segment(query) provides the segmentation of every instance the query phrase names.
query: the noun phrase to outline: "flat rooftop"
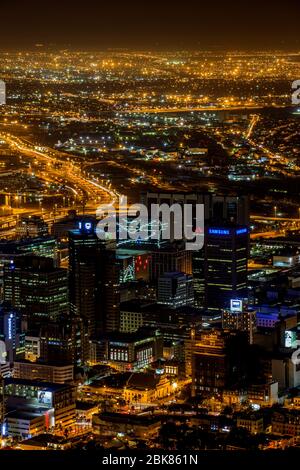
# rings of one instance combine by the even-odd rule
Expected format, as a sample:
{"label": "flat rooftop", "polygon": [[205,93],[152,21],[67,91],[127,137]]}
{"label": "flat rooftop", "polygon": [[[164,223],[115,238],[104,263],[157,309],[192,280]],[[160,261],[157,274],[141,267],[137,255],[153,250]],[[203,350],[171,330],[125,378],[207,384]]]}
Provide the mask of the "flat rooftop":
{"label": "flat rooftop", "polygon": [[12,384],[19,385],[30,386],[34,386],[40,388],[44,390],[55,391],[63,390],[65,388],[71,386],[67,384],[60,384],[56,383],[39,381],[24,379],[10,378],[6,378],[5,381],[5,386]]}

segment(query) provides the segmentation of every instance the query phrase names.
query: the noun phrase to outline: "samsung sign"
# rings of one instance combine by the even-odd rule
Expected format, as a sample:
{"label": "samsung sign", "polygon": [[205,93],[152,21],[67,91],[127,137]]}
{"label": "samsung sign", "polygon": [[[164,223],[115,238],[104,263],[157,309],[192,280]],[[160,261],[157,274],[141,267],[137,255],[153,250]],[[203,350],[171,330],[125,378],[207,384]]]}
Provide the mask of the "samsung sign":
{"label": "samsung sign", "polygon": [[[229,229],[221,228],[209,228],[208,233],[212,235],[222,235],[220,236],[226,235],[230,235],[230,231]],[[236,235],[239,235],[248,233],[248,229],[245,227],[240,228],[235,230]]]}
{"label": "samsung sign", "polygon": [[209,234],[218,235],[229,235],[230,233],[231,232],[227,229],[211,228],[209,230]]}

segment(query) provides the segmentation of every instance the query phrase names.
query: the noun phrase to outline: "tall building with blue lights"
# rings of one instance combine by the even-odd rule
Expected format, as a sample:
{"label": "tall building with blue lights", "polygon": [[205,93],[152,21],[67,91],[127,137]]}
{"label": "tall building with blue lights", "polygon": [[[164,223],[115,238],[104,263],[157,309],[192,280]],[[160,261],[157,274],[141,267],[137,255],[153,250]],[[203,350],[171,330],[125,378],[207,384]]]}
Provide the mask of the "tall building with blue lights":
{"label": "tall building with blue lights", "polygon": [[18,358],[23,358],[25,351],[25,335],[21,329],[21,320],[20,313],[8,304],[4,302],[0,304],[0,325],[1,357],[1,364],[8,362],[12,362]]}
{"label": "tall building with blue lights", "polygon": [[247,299],[247,273],[248,251],[249,235],[247,227],[234,225],[222,226],[206,226],[204,250],[205,303],[206,308],[211,311],[219,311],[225,308],[229,308],[231,299]]}

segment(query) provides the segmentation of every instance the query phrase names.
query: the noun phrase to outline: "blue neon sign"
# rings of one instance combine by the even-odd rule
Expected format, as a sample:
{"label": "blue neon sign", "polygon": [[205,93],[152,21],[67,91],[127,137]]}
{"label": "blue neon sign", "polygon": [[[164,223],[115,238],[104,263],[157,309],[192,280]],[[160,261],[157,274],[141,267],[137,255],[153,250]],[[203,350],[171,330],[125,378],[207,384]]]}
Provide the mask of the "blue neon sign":
{"label": "blue neon sign", "polygon": [[223,229],[211,228],[209,230],[209,234],[222,235],[229,235],[230,233],[231,232],[227,229]]}
{"label": "blue neon sign", "polygon": [[246,228],[240,228],[242,229],[237,229],[236,232],[237,235],[243,234],[248,232],[248,229]]}

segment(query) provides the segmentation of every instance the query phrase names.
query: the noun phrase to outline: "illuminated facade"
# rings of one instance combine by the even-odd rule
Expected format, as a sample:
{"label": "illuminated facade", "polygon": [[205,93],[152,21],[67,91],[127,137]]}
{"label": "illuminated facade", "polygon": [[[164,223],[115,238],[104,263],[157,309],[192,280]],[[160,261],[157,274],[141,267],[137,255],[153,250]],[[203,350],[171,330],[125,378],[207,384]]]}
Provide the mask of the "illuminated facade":
{"label": "illuminated facade", "polygon": [[44,416],[44,428],[53,428],[57,426],[67,427],[75,422],[75,403],[76,395],[75,388],[68,384],[58,384],[13,378],[14,379],[5,379],[5,393],[8,409],[15,409],[17,402],[19,406],[22,402],[22,411],[32,414],[39,414]]}
{"label": "illuminated facade", "polygon": [[68,312],[68,289],[67,270],[62,268],[56,268],[52,259],[34,256],[23,256],[15,259],[15,261],[4,268],[4,299],[27,315],[30,323],[35,322],[57,320]]}
{"label": "illuminated facade", "polygon": [[113,245],[99,239],[95,232],[95,220],[84,220],[79,223],[79,229],[69,232],[69,275],[70,297],[70,306],[71,314],[82,318],[86,323],[90,337],[98,333],[103,333],[109,331],[115,331],[119,329],[120,276],[120,270],[116,258],[116,252]]}
{"label": "illuminated facade", "polygon": [[166,305],[172,308],[176,308],[189,305],[193,305],[194,301],[193,286],[193,279],[191,275],[186,275],[185,273],[173,272],[171,273],[166,273],[158,279],[158,288],[157,299],[159,304]]}
{"label": "illuminated facade", "polygon": [[15,379],[37,380],[49,382],[54,383],[72,383],[74,379],[74,366],[71,364],[61,365],[42,363],[33,363],[25,361],[14,361],[14,371],[13,375]]}
{"label": "illuminated facade", "polygon": [[25,351],[25,333],[22,332],[21,327],[21,320],[20,313],[8,304],[2,303],[0,306],[0,339],[5,346],[5,350],[6,358],[2,357],[1,360],[5,362],[13,362],[15,359],[24,357]]}
{"label": "illuminated facade", "polygon": [[162,352],[163,342],[161,334],[158,332],[145,330],[145,332],[140,331],[135,333],[118,333],[110,337],[107,344],[107,356],[108,362],[119,369],[124,371],[129,370],[137,370],[142,369],[148,366],[153,362],[162,357]]}
{"label": "illuminated facade", "polygon": [[222,312],[222,325],[223,329],[234,329],[242,331],[245,331],[249,333],[250,343],[252,343],[253,339],[253,334],[256,330],[256,312],[252,310],[245,308],[240,311],[234,311],[227,309]]}
{"label": "illuminated facade", "polygon": [[47,222],[44,222],[43,218],[39,216],[30,216],[28,217],[22,217],[18,222],[16,226],[16,236],[19,238],[32,238],[41,237],[49,235]]}
{"label": "illuminated facade", "polygon": [[149,270],[150,281],[155,282],[166,272],[183,272],[187,274],[192,274],[192,251],[185,250],[185,244],[181,242],[165,243],[158,247],[153,247],[151,254]]}
{"label": "illuminated facade", "polygon": [[230,306],[230,299],[243,299],[247,298],[247,273],[248,251],[248,229],[244,226],[210,226],[206,228],[204,251],[205,294],[205,304],[207,309],[213,311],[219,311]]}
{"label": "illuminated facade", "polygon": [[119,433],[119,434],[127,436],[134,436],[137,438],[144,439],[158,436],[159,430],[161,426],[161,418],[153,416],[141,416],[116,413],[110,413],[95,414],[93,417],[93,433],[103,436],[114,436]]}
{"label": "illuminated facade", "polygon": [[244,354],[247,349],[248,343],[247,335],[243,333],[217,330],[213,331],[203,332],[200,337],[192,346],[192,388],[193,394],[215,395],[222,394],[224,390],[236,386],[245,372],[246,359],[240,360],[240,356]]}
{"label": "illuminated facade", "polygon": [[157,402],[162,399],[174,394],[174,388],[171,384],[169,380],[166,376],[156,376],[152,374],[132,374],[128,380],[124,389],[123,394],[124,400],[130,404],[141,404],[145,405]]}

